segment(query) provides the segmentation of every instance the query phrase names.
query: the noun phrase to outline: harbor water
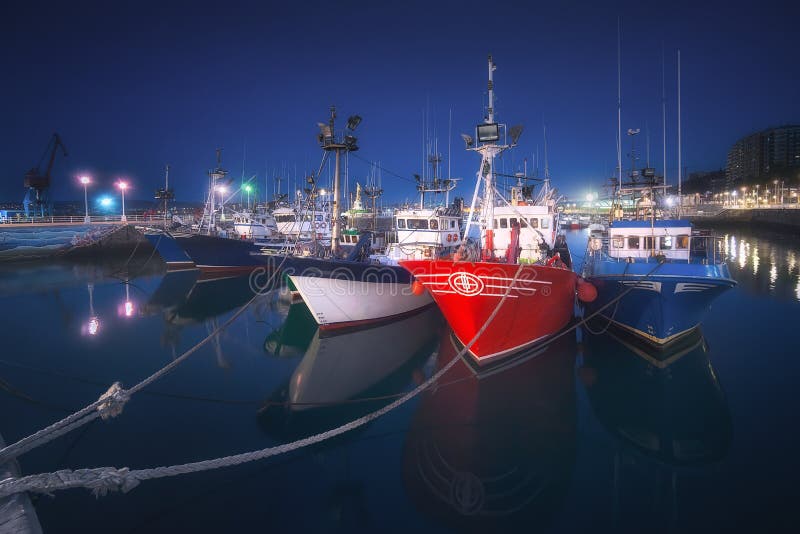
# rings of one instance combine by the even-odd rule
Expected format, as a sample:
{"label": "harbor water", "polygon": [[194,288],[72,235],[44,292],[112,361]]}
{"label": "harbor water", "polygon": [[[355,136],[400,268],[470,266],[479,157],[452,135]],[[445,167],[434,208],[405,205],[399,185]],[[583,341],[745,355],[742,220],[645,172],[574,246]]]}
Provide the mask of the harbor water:
{"label": "harbor water", "polygon": [[[773,530],[792,521],[800,440],[794,427],[799,371],[796,330],[800,316],[800,238],[791,234],[718,227],[737,287],[717,298],[700,331],[660,353],[601,323],[596,335],[580,328],[492,373],[480,373],[460,360],[434,386],[384,416],[334,438],[267,459],[238,466],[143,482],[126,494],[114,493],[97,498],[84,488],[30,496],[44,533],[151,532],[395,532],[754,531]],[[117,418],[95,421],[18,458],[22,475],[69,469],[110,466],[137,469],[181,464],[268,448],[325,432],[385,406],[425,381],[457,355],[453,340],[436,307],[392,323],[333,335],[320,332],[307,309],[278,285],[265,286],[252,277],[201,279],[194,270],[165,274],[159,259],[113,262],[72,262],[6,266],[0,270],[0,335],[0,433],[7,444],[14,442],[96,400],[115,380],[130,388],[220,328],[225,329],[167,375],[133,396]],[[588,237],[586,231],[570,231],[568,239],[578,271]],[[244,312],[226,324],[248,302]]]}

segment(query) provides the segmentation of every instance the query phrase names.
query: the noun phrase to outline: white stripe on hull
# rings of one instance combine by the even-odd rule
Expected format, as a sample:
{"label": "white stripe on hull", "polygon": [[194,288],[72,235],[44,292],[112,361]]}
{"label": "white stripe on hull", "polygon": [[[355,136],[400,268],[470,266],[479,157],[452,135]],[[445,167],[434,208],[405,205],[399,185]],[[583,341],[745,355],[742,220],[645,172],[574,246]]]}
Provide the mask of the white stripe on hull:
{"label": "white stripe on hull", "polygon": [[289,276],[317,322],[321,325],[381,319],[414,311],[432,303],[431,295],[426,291],[419,295],[414,295],[411,289],[411,284],[387,283],[374,283],[317,277],[297,276]]}

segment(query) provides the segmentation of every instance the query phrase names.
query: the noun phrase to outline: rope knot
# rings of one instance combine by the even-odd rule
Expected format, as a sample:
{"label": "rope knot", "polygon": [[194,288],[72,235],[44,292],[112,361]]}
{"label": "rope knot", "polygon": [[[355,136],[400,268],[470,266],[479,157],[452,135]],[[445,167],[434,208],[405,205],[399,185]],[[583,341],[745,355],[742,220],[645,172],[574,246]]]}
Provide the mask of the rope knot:
{"label": "rope knot", "polygon": [[101,419],[106,420],[115,417],[121,413],[125,404],[130,397],[127,391],[121,387],[120,382],[115,382],[100,398],[101,404],[96,408],[100,413]]}
{"label": "rope knot", "polygon": [[89,476],[85,477],[84,482],[85,486],[92,491],[93,495],[97,498],[102,497],[111,492],[118,491],[125,493],[135,488],[139,484],[139,480],[130,474],[128,467],[119,469],[108,468],[85,470],[79,470],[74,473],[80,477],[85,471]]}

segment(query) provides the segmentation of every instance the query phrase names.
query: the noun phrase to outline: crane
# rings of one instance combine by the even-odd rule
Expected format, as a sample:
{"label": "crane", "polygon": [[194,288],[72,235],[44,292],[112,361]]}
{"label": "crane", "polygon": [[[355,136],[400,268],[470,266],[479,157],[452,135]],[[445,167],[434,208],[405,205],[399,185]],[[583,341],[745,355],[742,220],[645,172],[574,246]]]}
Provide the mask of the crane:
{"label": "crane", "polygon": [[[34,203],[34,216],[37,211],[39,215],[44,216],[46,211],[51,215],[52,205],[49,197],[49,193],[51,182],[51,173],[59,147],[65,156],[67,156],[67,150],[58,133],[54,133],[49,142],[37,166],[25,173],[24,180],[24,186],[27,190],[23,203],[26,217],[29,216],[30,205]],[[40,170],[41,164],[49,150],[50,154],[49,161],[45,172],[42,174]]]}

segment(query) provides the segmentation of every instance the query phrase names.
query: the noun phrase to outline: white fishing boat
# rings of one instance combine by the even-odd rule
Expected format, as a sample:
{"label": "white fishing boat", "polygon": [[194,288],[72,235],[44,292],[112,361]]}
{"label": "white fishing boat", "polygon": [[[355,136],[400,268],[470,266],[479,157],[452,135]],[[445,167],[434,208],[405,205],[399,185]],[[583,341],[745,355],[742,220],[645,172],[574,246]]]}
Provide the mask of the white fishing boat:
{"label": "white fishing boat", "polygon": [[283,206],[274,210],[272,214],[275,220],[278,232],[290,240],[330,240],[332,227],[330,213],[317,207],[310,208],[303,206]]}
{"label": "white fishing boat", "polygon": [[240,238],[245,239],[257,240],[274,238],[278,236],[279,232],[277,224],[273,215],[267,211],[266,206],[258,206],[254,211],[247,210],[233,213],[232,217],[235,231]]}
{"label": "white fishing boat", "polygon": [[[398,210],[395,214],[395,230],[396,240],[388,244],[384,253],[371,255],[371,260],[388,265],[398,265],[400,260],[428,260],[452,255],[462,243],[462,224],[463,216],[460,202],[448,207],[449,194],[456,186],[456,179],[438,177],[438,166],[442,158],[436,154],[428,157],[432,167],[432,174],[431,178],[415,176],[420,197],[418,205]],[[444,204],[436,204],[444,194]],[[426,206],[426,195],[430,196]]]}

